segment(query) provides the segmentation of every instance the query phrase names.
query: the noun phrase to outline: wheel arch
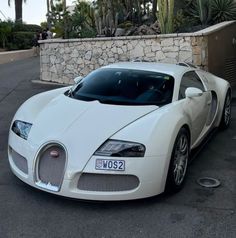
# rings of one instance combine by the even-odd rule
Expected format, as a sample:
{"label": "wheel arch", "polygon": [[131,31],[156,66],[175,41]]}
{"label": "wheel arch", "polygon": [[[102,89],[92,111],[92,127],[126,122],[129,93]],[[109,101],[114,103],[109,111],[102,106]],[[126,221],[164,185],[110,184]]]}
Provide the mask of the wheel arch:
{"label": "wheel arch", "polygon": [[184,128],[187,130],[190,142],[190,146],[191,144],[191,133],[189,125],[185,123],[185,124],[179,129]]}

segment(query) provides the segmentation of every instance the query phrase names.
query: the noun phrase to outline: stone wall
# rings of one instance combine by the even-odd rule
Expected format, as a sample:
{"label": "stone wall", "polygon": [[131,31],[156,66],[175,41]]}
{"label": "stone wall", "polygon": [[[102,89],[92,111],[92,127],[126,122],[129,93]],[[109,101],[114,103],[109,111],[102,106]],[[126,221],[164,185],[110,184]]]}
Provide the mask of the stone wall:
{"label": "stone wall", "polygon": [[[180,62],[189,62],[207,70],[208,68],[208,45],[207,28],[203,31],[194,33],[145,36],[120,37],[110,38],[76,39],[64,40],[58,39],[43,41],[41,41],[40,61],[41,63],[41,80],[69,84],[73,83],[73,78],[79,75],[86,75],[93,70],[102,66],[113,63],[123,61],[131,61],[137,59],[148,61],[175,63]],[[222,28],[222,24],[218,27]]]}

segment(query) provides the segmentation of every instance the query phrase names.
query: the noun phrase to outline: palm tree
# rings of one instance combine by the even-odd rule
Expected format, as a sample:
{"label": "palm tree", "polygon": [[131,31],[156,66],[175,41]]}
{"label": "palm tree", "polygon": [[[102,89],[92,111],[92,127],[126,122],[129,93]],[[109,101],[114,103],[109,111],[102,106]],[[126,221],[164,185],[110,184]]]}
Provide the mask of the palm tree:
{"label": "palm tree", "polygon": [[[15,4],[15,21],[18,22],[22,23],[22,9],[23,1],[25,4],[26,0],[14,0]],[[11,0],[8,0],[8,4],[10,7],[11,1]]]}

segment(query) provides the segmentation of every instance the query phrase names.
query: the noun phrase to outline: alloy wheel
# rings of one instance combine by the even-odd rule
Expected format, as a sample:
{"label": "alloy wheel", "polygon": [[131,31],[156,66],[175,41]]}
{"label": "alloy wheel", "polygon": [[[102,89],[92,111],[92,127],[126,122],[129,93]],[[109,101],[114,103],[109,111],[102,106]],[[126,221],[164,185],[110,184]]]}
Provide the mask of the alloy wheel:
{"label": "alloy wheel", "polygon": [[185,176],[188,162],[189,152],[189,143],[186,134],[182,134],[178,139],[175,150],[174,157],[174,161],[173,165],[174,171],[173,169],[174,180],[176,185],[180,185],[183,181]]}

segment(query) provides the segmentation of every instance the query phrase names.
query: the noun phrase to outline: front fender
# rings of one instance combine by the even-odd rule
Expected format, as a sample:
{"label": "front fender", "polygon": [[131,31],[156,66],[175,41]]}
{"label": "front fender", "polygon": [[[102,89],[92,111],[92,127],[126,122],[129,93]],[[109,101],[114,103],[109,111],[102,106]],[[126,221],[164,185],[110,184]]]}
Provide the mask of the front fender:
{"label": "front fender", "polygon": [[146,147],[146,151],[145,156],[160,156],[165,155],[172,151],[173,146],[177,135],[179,131],[182,126],[186,125],[190,128],[190,124],[189,119],[184,113],[182,108],[182,104],[180,101],[163,107],[158,109],[147,115],[135,121],[119,131],[114,135],[113,134],[112,139],[125,140],[137,142],[144,144]]}
{"label": "front fender", "polygon": [[112,136],[112,139],[137,142],[144,144],[146,146],[145,159],[156,157],[157,158],[163,158],[158,163],[159,166],[161,166],[163,173],[162,180],[163,178],[162,184],[165,184],[172,152],[177,135],[180,129],[184,126],[190,127],[189,119],[183,114],[182,104],[179,100],[178,102],[162,107],[127,126]]}
{"label": "front fender", "polygon": [[69,87],[65,87],[52,90],[41,93],[38,94],[30,98],[21,105],[17,111],[13,119],[13,122],[15,119],[25,121],[32,123],[37,116],[40,111],[54,98],[59,95],[63,93],[71,87],[70,85]]}

